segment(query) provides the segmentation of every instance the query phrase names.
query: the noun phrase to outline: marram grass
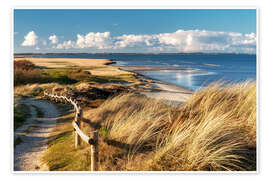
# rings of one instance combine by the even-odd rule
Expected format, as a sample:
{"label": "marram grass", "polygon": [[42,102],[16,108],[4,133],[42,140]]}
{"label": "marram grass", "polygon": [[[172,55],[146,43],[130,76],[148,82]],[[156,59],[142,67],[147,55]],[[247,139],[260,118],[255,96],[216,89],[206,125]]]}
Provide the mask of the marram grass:
{"label": "marram grass", "polygon": [[[216,83],[201,91],[196,92],[187,103],[179,107],[170,106],[159,100],[153,100],[137,94],[124,94],[108,100],[92,113],[85,114],[90,120],[101,124],[102,128],[106,130],[106,138],[123,146],[117,146],[121,149],[126,149],[127,153],[122,155],[120,159],[114,165],[119,167],[118,170],[140,170],[185,171],[229,171],[238,170],[245,171],[249,170],[256,171],[256,82],[246,82],[244,83],[225,85],[221,83]],[[116,152],[111,149],[107,152],[105,147],[100,156],[112,156]],[[100,164],[105,167],[106,160]]]}

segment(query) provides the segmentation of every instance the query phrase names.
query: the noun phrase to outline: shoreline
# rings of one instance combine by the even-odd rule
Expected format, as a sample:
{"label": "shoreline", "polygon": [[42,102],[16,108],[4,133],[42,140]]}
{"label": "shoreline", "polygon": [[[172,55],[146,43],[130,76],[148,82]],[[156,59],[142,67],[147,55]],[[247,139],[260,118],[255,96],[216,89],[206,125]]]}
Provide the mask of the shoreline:
{"label": "shoreline", "polygon": [[[190,90],[186,88],[174,84],[159,80],[151,78],[141,74],[137,71],[128,69],[123,69],[124,66],[119,67],[121,70],[134,73],[135,75],[140,77],[146,81],[153,81],[149,83],[151,87],[158,91],[146,92],[139,92],[144,95],[145,95],[149,98],[160,99],[164,100],[165,102],[166,103],[170,105],[177,106],[184,104],[192,95],[195,91]],[[159,71],[161,69],[159,68],[155,69],[155,67],[151,69]],[[144,69],[140,71],[148,71],[143,67],[141,68]],[[167,70],[170,68],[162,68]],[[135,68],[138,69],[138,67]]]}
{"label": "shoreline", "polygon": [[[61,65],[65,66],[66,65],[61,63],[65,63],[70,62],[72,61],[75,64],[80,64],[79,60],[84,62],[86,65],[89,61],[90,62],[92,66],[108,66],[117,68],[121,71],[127,72],[129,73],[133,73],[142,78],[147,80],[156,81],[154,82],[174,87],[174,89],[180,88],[178,89],[182,90],[184,89],[184,90],[188,91],[193,92],[193,91],[187,88],[177,85],[163,81],[157,79],[151,78],[140,73],[139,71],[149,71],[170,70],[192,70],[191,68],[187,68],[167,67],[161,67],[141,66],[120,66],[114,65],[118,62],[114,59],[100,59],[72,58],[59,58],[29,57],[15,57],[14,60],[29,60],[38,65],[39,64],[44,64],[46,63],[51,65],[51,63],[55,63],[57,65],[53,65],[56,67],[58,66],[56,63],[57,60],[60,66]],[[46,61],[48,62],[43,62]],[[87,63],[85,62],[88,61]]]}
{"label": "shoreline", "polygon": [[98,76],[117,76],[125,74],[133,74],[141,79],[140,81],[149,85],[151,92],[137,89],[140,93],[145,95],[148,97],[158,99],[163,99],[167,101],[174,102],[177,104],[181,104],[187,101],[191,95],[195,92],[188,89],[174,84],[155,79],[148,77],[144,75],[140,74],[140,71],[144,71],[152,69],[157,71],[162,70],[192,70],[187,68],[155,67],[136,67],[136,70],[132,69],[128,69],[128,66],[117,66],[111,64],[116,64],[116,60],[106,59],[90,59],[68,58],[32,58],[24,57],[22,58],[14,58],[14,60],[29,60],[33,63],[38,66],[49,68],[81,68],[89,72],[93,75]]}
{"label": "shoreline", "polygon": [[[134,70],[124,69],[122,69],[126,67],[124,66],[115,66],[120,68],[120,70],[130,72],[136,74],[138,76],[143,78],[144,79],[154,81],[154,83],[158,84],[162,84],[166,86],[170,86],[168,88],[164,88],[165,91],[171,91],[166,89],[173,89],[172,91],[180,90],[185,91],[191,92],[191,93],[196,91],[194,91],[189,89],[178,85],[160,80],[149,77],[144,75],[137,71],[148,71],[150,70],[145,70],[145,69],[143,66],[141,70]],[[168,70],[176,70],[176,69],[166,68],[167,67],[162,68],[158,67],[159,68],[153,67],[150,71]],[[188,69],[182,68],[180,69],[182,70],[190,70]],[[129,68],[131,66],[125,66]],[[136,67],[136,69],[140,68],[138,67]],[[177,70],[181,70],[179,69],[177,69]]]}
{"label": "shoreline", "polygon": [[121,65],[119,66],[115,66],[117,67],[125,69],[123,70],[136,71],[152,71],[167,70],[181,70],[190,71],[195,70],[191,68],[187,68],[171,67],[163,67],[147,66],[132,66],[126,65],[128,66]]}

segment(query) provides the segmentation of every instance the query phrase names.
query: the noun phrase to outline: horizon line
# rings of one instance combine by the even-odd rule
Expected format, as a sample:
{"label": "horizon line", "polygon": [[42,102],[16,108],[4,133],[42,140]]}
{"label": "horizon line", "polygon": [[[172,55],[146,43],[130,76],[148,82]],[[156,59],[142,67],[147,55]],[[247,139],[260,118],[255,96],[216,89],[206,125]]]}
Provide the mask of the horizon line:
{"label": "horizon line", "polygon": [[15,55],[35,55],[44,54],[42,55],[51,54],[244,54],[251,55],[255,55],[258,53],[249,53],[231,52],[163,52],[159,53],[151,52],[89,52],[91,53],[87,52],[45,52],[47,53],[32,52],[14,53],[16,52],[12,53]]}

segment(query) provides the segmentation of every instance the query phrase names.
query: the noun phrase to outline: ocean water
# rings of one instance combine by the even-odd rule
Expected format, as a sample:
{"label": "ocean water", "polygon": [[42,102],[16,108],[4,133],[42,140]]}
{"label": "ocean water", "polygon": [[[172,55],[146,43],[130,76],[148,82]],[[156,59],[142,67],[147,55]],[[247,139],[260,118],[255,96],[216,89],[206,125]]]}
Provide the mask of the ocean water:
{"label": "ocean water", "polygon": [[166,67],[171,67],[186,68],[190,70],[172,70],[150,71],[141,71],[140,73],[148,77],[181,86],[191,90],[195,90],[206,87],[210,83],[218,81],[223,81],[226,83],[240,82],[248,80],[256,80],[256,55],[242,54],[203,54],[197,53],[199,54],[73,54],[53,55],[39,56],[42,57],[55,57],[78,58],[99,58],[112,59],[118,63],[115,65],[132,66],[143,66]]}

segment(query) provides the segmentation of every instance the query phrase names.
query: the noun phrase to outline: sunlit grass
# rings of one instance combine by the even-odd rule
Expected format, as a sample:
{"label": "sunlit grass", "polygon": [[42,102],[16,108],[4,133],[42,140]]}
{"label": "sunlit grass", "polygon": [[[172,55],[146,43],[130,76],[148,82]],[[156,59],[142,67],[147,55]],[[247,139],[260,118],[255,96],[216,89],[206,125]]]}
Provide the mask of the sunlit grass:
{"label": "sunlit grass", "polygon": [[[131,170],[177,170],[181,171],[200,170],[212,170],[217,171],[222,170],[256,170],[256,83],[247,82],[238,84],[228,85],[225,86],[221,83],[213,84],[204,90],[195,93],[191,99],[184,105],[178,108],[169,106],[160,101],[149,99],[140,95],[134,94],[127,94],[119,96],[107,101],[92,113],[86,114],[87,117],[93,121],[100,124],[107,132],[106,138],[117,142],[122,145],[121,149],[127,149],[127,154],[121,159],[127,159],[122,164],[122,169]],[[113,151],[106,151],[105,155],[110,155]],[[138,160],[143,156],[143,161]]]}
{"label": "sunlit grass", "polygon": [[[142,95],[138,94],[124,94],[107,100],[96,109],[84,110],[84,118],[86,121],[82,127],[83,131],[87,134],[94,128],[99,128],[99,170],[110,171],[127,171],[131,170],[162,171],[226,171],[241,170],[252,171],[256,170],[256,82],[245,82],[247,83],[234,84],[225,86],[221,83],[216,83],[201,91],[196,92],[187,103],[179,107],[171,106],[160,100],[149,99]],[[49,142],[49,147],[43,159],[49,166],[51,170],[89,170],[90,166],[89,145],[83,143],[78,149],[74,149],[74,137],[72,133],[73,129],[71,124],[74,114],[70,112],[58,119],[57,124],[52,133],[53,137]]]}

